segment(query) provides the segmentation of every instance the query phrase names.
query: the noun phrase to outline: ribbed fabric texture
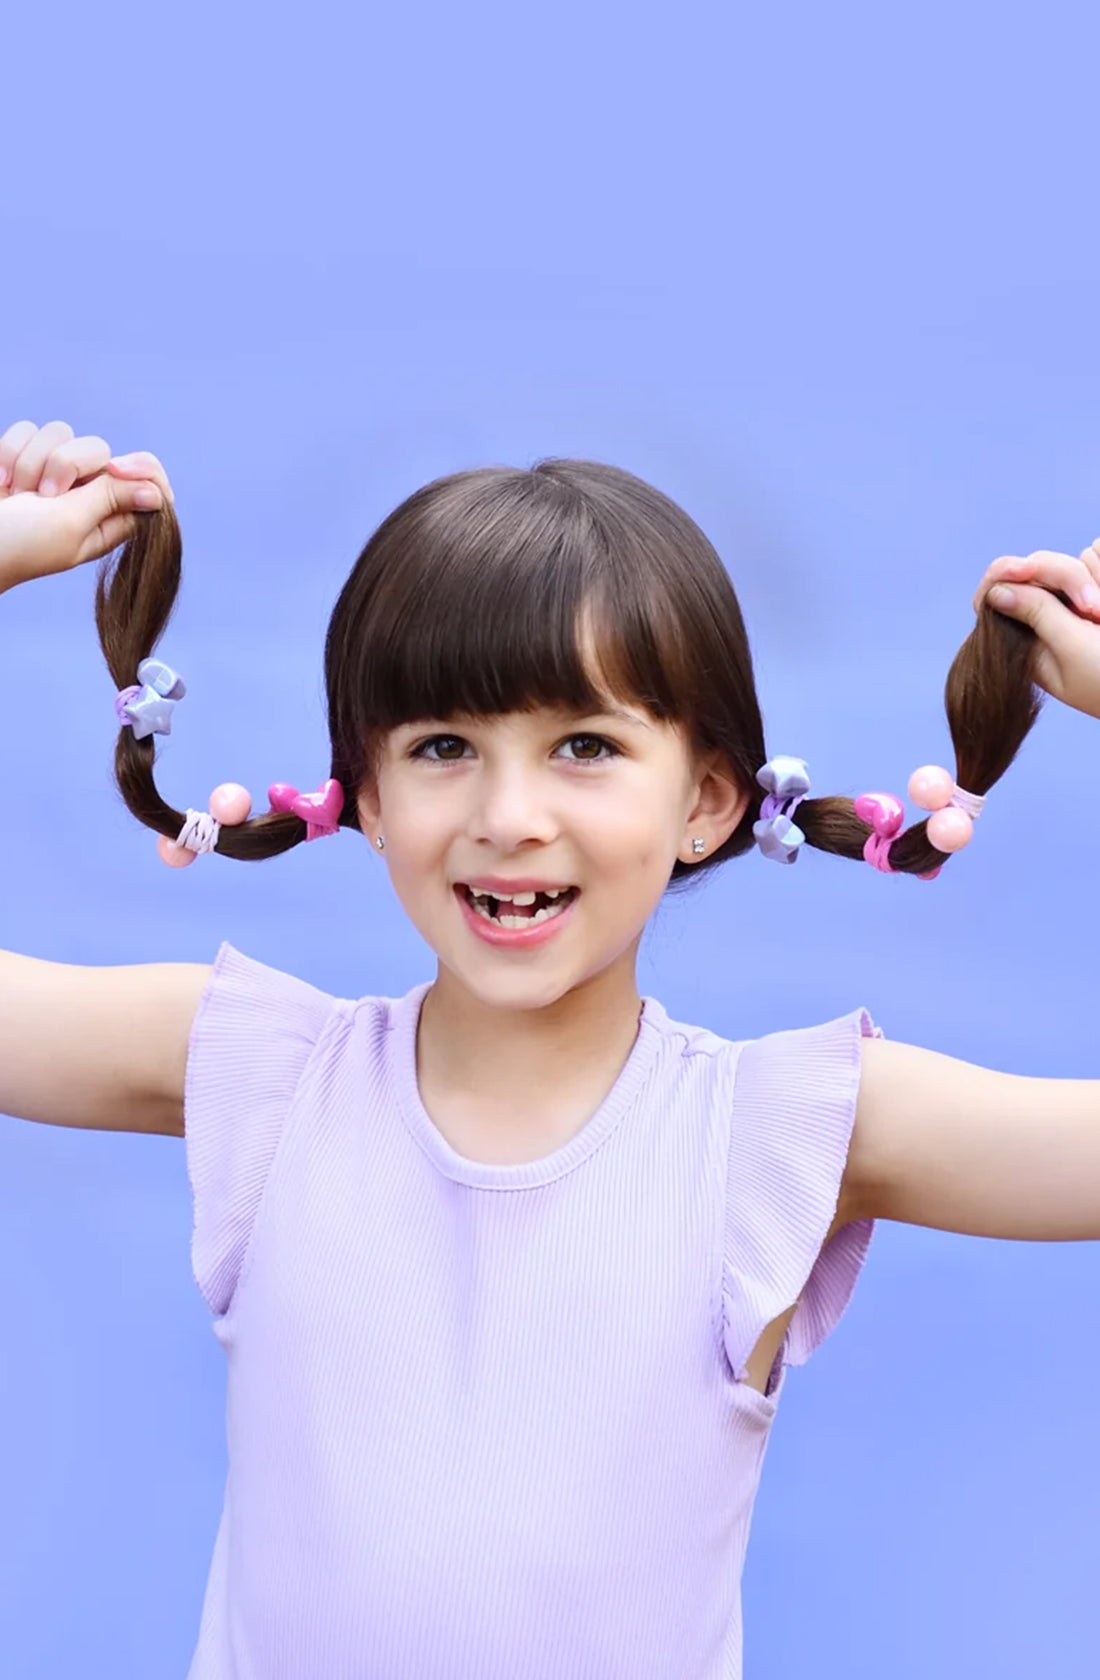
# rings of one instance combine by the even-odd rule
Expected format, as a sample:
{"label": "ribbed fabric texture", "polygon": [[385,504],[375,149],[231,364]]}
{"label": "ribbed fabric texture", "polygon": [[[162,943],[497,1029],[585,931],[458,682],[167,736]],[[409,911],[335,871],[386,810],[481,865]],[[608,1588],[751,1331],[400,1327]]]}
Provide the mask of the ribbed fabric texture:
{"label": "ribbed fabric texture", "polygon": [[[866,1014],[738,1045],[676,1022],[647,998],[637,1040],[613,1090],[578,1134],[548,1158],[518,1166],[476,1164],[453,1151],[420,1104],[414,1066],[422,985],[401,999],[338,1000],[222,946],[196,1018],[186,1074],[186,1137],[195,1213],[193,1268],[227,1354],[229,1475],[190,1680],[731,1680],[741,1676],[740,1580],[755,1491],[786,1364],[804,1361],[841,1316],[868,1248],[870,1225],[847,1227],[820,1253],[835,1207],[852,1127]],[[766,1397],[738,1379],[763,1327],[802,1296]]]}

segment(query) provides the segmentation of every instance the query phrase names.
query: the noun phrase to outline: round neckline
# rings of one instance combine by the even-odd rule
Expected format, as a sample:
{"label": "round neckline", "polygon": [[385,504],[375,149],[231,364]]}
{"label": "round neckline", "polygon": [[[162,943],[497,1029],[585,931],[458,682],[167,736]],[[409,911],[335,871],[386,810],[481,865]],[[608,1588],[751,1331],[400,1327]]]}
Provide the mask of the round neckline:
{"label": "round neckline", "polygon": [[506,1164],[475,1161],[460,1154],[442,1134],[424,1107],[417,1080],[416,1047],[422,1005],[432,983],[425,981],[396,1003],[391,1015],[394,1067],[400,1113],[410,1133],[438,1170],[451,1180],[473,1187],[496,1189],[524,1189],[546,1184],[570,1172],[590,1157],[617,1128],[650,1070],[659,1048],[664,1009],[655,999],[642,997],[637,1035],[624,1064],[606,1096],[573,1137],[548,1154],[528,1162]]}

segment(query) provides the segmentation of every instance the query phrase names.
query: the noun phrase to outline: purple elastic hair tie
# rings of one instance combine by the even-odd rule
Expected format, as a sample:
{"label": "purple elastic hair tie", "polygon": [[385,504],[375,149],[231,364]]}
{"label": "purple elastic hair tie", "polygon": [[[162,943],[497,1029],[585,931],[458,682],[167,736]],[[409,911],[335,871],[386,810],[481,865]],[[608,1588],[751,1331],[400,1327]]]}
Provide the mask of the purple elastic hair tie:
{"label": "purple elastic hair tie", "polygon": [[769,760],[757,773],[756,780],[767,792],[762,804],[760,819],[754,824],[753,831],[755,841],[762,854],[770,860],[788,864],[795,862],[806,835],[792,819],[797,807],[810,791],[808,768],[804,760],[785,755],[779,755]]}

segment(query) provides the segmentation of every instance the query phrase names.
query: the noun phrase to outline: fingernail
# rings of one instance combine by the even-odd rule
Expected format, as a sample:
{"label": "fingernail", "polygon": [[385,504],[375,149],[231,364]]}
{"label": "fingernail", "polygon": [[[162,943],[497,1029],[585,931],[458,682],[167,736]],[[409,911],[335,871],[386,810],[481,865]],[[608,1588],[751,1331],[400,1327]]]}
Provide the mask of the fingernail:
{"label": "fingernail", "polygon": [[45,479],[40,482],[39,487],[39,495],[47,497],[52,497],[58,493],[59,487],[56,481]]}
{"label": "fingernail", "polygon": [[149,510],[158,509],[161,505],[161,493],[157,487],[150,485],[141,485],[134,491],[134,504],[137,508]]}
{"label": "fingernail", "polygon": [[1100,610],[1100,589],[1092,585],[1086,585],[1082,591],[1082,599],[1084,604],[1092,610]]}
{"label": "fingernail", "polygon": [[996,585],[990,589],[988,597],[990,604],[996,608],[1010,609],[1016,605],[1017,599],[1016,592],[1003,585]]}

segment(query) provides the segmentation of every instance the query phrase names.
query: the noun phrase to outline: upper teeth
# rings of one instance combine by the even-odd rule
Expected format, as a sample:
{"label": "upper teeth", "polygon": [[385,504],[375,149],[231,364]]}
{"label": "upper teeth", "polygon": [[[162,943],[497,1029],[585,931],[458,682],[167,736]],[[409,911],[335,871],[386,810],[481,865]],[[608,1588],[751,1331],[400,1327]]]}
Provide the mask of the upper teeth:
{"label": "upper teeth", "polygon": [[[491,892],[481,889],[471,889],[470,890],[474,897],[487,899],[491,897],[496,899],[500,902],[508,902],[522,906],[528,906],[534,904],[537,896],[536,892],[532,891],[508,894],[497,891]],[[570,889],[542,889],[543,895],[552,900],[560,896]]]}

